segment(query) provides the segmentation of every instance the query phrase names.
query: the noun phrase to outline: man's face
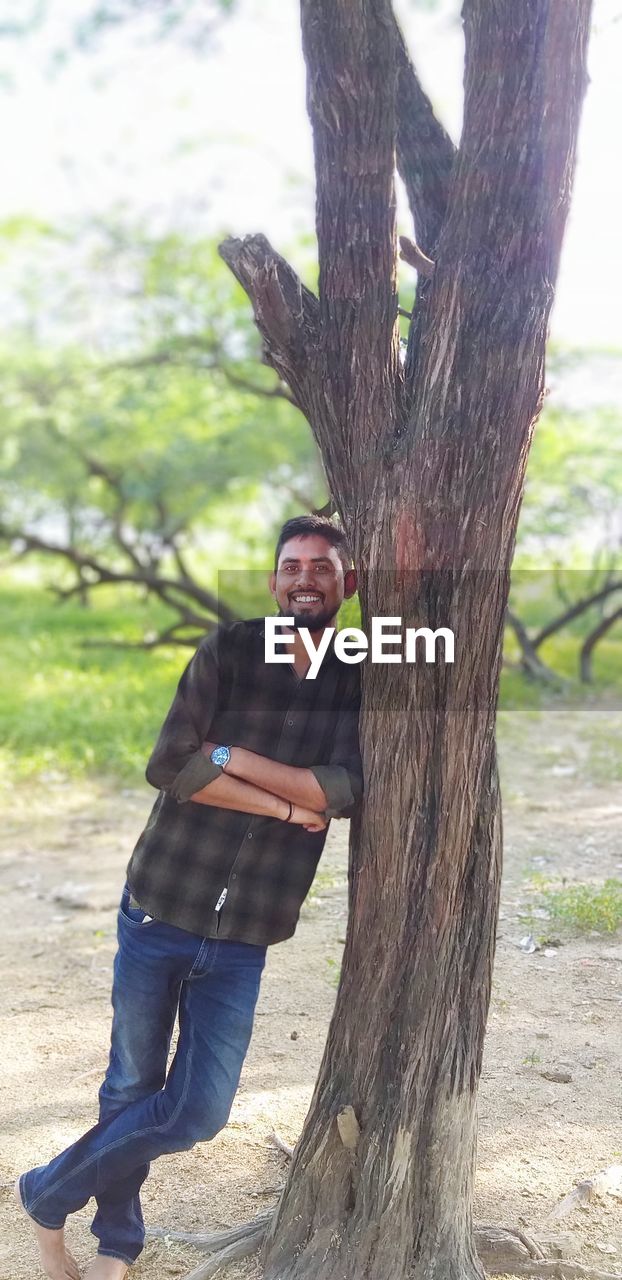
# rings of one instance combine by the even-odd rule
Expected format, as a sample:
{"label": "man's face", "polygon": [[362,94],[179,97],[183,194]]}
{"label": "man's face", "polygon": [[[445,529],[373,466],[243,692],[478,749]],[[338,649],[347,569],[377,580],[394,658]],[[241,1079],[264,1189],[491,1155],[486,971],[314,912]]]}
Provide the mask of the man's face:
{"label": "man's face", "polygon": [[270,589],[278,604],[281,616],[293,617],[295,627],[306,627],[311,631],[317,631],[332,624],[344,598],[353,595],[356,585],[354,570],[345,572],[337,551],[323,536],[314,534],[291,538],[281,548],[277,570],[270,578]]}

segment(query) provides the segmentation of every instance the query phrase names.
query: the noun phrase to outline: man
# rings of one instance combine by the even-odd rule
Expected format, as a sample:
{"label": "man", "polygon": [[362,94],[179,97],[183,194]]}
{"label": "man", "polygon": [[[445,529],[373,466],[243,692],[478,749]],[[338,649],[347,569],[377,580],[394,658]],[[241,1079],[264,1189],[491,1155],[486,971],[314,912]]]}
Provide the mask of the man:
{"label": "man", "polygon": [[[45,1273],[54,1280],[79,1280],[79,1269],[64,1243],[64,1219],[95,1197],[98,1209],[91,1228],[100,1243],[87,1280],[121,1280],[144,1246],[144,1231],[139,1192],[153,1158],[211,1139],[227,1122],[249,1042],[267,947],[291,936],[315,873],[331,817],[349,816],[363,788],[358,744],[359,668],[341,663],[330,647],[314,681],[304,679],[310,660],[298,629],[307,626],[317,646],[325,629],[333,626],[343,598],[352,596],[357,586],[343,533],[322,517],[302,516],[286,522],[279,536],[270,587],[281,616],[293,618],[290,665],[265,662],[264,618],[223,625],[203,641],[185,671],[147,767],[147,778],[160,792],[130,860],[120,907],[112,999],[114,1011],[109,1065],[100,1093],[99,1123],[48,1164],[23,1173],[16,1186],[17,1197],[33,1221]],[[167,1075],[167,1060],[176,1014],[179,1020],[179,1042]]]}

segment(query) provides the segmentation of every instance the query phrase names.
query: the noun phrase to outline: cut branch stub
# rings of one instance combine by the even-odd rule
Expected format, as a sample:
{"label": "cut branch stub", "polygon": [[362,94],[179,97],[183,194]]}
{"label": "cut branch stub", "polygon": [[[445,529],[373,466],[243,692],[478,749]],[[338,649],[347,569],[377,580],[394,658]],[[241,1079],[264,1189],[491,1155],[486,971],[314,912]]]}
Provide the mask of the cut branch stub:
{"label": "cut branch stub", "polygon": [[256,322],[263,339],[266,363],[270,364],[291,389],[297,404],[308,417],[310,410],[310,391],[319,339],[319,304],[314,294],[306,288],[288,263],[273,248],[263,235],[257,234],[238,239],[230,237],[219,246],[220,254],[248,295],[252,303]]}
{"label": "cut branch stub", "polygon": [[350,1104],[341,1109],[337,1116],[337,1125],[340,1137],[344,1147],[354,1153],[357,1148],[360,1135],[360,1127],[354,1109]]}
{"label": "cut branch stub", "polygon": [[433,275],[435,268],[435,262],[425,255],[417,244],[405,236],[399,236],[400,250],[400,257],[410,265],[414,267],[420,275],[429,278]]}

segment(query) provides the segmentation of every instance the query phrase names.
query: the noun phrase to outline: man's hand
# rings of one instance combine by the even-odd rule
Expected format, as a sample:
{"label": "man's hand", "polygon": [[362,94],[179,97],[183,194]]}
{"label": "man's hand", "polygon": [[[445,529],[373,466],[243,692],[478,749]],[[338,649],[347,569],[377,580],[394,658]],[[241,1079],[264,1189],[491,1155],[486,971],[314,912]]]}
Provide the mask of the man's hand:
{"label": "man's hand", "polygon": [[294,804],[289,822],[294,825],[303,825],[305,829],[311,832],[318,832],[324,830],[327,825],[327,820],[322,814],[295,804]]}

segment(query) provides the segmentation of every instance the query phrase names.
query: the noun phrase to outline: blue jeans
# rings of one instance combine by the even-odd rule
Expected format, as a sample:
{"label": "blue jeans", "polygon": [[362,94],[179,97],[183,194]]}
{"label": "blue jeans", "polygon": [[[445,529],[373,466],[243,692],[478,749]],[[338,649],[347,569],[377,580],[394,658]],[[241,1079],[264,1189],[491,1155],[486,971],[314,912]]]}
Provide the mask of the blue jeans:
{"label": "blue jeans", "polygon": [[[118,951],[114,962],[112,1039],[108,1069],[99,1094],[99,1123],[53,1160],[22,1175],[19,1186],[25,1209],[39,1225],[55,1229],[62,1227],[68,1214],[82,1208],[94,1196],[98,1207],[91,1229],[100,1242],[98,1252],[133,1263],[143,1248],[145,1234],[139,1192],[149,1170],[150,1161],[162,1154],[190,1149],[196,1142],[212,1139],[227,1123],[251,1036],[255,1009],[267,947],[227,940],[207,939],[158,921],[145,922],[142,910],[131,906],[128,886],[124,888],[118,918]],[[179,1016],[179,1041],[168,1075],[165,1071],[176,1012]]]}

